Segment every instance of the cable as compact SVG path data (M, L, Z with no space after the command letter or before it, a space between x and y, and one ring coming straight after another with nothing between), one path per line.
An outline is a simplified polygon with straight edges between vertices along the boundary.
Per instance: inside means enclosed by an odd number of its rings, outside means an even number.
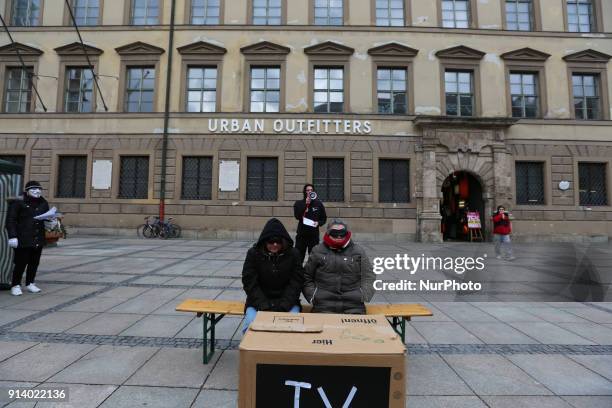
M107 106L100 87L98 81L98 75L95 73L93 65L90 60L78 26L71 7L69 0L65 0L69 13L75 29L77 33L85 56L94 80L97 89L105 111L108 112L108 108Z
M42 99L33 81L34 73L29 71L17 47L15 47L15 51L18 58L20 62L22 68L28 76L29 80L29 84L32 88L44 111L47 112L47 108ZM1 14L0 15L0 20L10 40L12 45L16 44L12 37L7 25Z

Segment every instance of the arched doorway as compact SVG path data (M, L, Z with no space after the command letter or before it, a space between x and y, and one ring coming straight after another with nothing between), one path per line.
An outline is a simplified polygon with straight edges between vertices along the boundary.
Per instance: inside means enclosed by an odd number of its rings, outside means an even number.
M469 230L467 226L467 216L468 212L478 212L483 232L484 230L484 220L485 208L483 196L483 189L479 180L473 175L466 171L455 171L448 176L442 184L442 198L440 204L440 210L442 218L441 224L441 229L444 240L450 240L469 241Z

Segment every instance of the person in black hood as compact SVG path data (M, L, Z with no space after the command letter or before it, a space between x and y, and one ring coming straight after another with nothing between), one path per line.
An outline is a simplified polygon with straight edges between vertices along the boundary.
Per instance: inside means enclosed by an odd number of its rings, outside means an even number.
M294 216L299 221L297 229L296 240L296 247L300 252L303 261L307 249L309 254L312 250L319 242L319 227L325 225L327 218L325 208L322 202L317 198L312 184L305 184L303 190L303 200L297 200L294 204ZM310 198L312 194L314 199Z
M42 247L46 244L44 222L33 218L50 210L47 202L42 196L42 186L37 181L30 181L26 184L23 200L19 199L12 201L8 209L6 223L10 247L14 248L14 266L11 287L11 294L17 296L22 294L20 283L27 265L26 282L26 287L29 292L36 293L41 291L34 283L42 252Z
M299 299L304 280L302 263L298 250L293 247L293 242L283 224L277 218L272 218L267 222L262 231L257 242L248 250L242 272L243 287L247 296L245 307L245 317L243 332L245 332L259 310L269 311L292 312L296 313L300 311L300 303Z

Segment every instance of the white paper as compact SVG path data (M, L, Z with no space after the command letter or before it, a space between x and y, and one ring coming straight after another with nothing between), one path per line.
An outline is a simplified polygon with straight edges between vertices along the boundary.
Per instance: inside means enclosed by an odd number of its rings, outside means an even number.
M92 189L105 190L110 189L111 185L112 175L112 160L94 160L93 164L92 175Z
M240 167L238 161L221 161L219 165L219 191L237 191L239 187L239 169Z
M316 227L317 225L316 221L311 220L311 219L304 217L303 218L303 224L312 227Z
M39 215L34 217L34 219L39 220L51 220L56 218L56 215L57 211L56 207L52 207L51 209L43 214Z

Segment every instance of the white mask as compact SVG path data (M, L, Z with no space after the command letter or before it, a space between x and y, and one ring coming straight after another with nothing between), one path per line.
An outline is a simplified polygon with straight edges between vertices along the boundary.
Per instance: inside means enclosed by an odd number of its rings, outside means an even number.
M28 189L27 192L28 196L29 196L33 198L40 198L42 194L42 190L39 188L30 188L32 189Z

